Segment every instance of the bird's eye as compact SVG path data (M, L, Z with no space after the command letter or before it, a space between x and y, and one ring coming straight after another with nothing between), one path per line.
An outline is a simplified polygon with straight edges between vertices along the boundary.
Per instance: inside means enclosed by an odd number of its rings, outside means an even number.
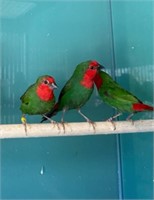
M48 80L44 80L44 84L49 84L49 81Z
M88 67L93 70L94 69L96 68L93 66Z

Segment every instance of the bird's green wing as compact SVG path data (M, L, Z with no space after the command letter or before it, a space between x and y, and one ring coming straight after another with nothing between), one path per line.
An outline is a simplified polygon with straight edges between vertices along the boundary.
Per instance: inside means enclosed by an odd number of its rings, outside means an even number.
M32 97L30 96L34 94L33 93L32 91L33 91L35 86L34 85L34 84L30 86L26 91L20 98L20 101L21 99L22 103L27 104L29 103L29 99Z
M108 89L104 92L104 95L106 95L112 98L112 99L116 99L118 101L122 101L120 102L125 101L126 103L126 101L134 103L137 102L141 101L140 100L132 94L126 90L122 88L117 84L115 84L117 85L113 84L111 85L110 85Z
M103 95L104 95L109 98L115 99L117 101L123 101L134 102L132 103L136 102L141 101L131 93L125 89L123 88L114 80L113 79L110 75L105 72L101 71L100 74L102 78L103 82L102 87L101 85L100 91L102 94Z
M75 80L71 77L66 83L64 87L62 89L59 96L59 101L61 99L63 95L67 93L72 87L72 86L75 82Z

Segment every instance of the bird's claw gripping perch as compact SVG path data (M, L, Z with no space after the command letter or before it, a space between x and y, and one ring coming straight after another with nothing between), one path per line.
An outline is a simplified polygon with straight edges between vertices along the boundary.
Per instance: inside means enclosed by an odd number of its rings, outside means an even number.
M55 128L55 124L60 132L60 130L59 123L53 120L50 120L50 121L53 125Z
M116 127L115 122L114 122L112 117L110 117L107 121L111 123L113 127L113 130L116 130Z
M61 124L65 135L65 122L63 121L61 121Z
M95 134L96 130L95 128L96 126L97 125L86 116L82 113L80 109L77 109L78 113L90 124L92 125L94 132Z
M130 121L132 124L133 125L134 125L134 121L131 119L134 114L135 113L131 113L126 119L126 121Z
M21 120L21 121L24 126L25 132L27 136L27 123L26 119L24 115L22 115Z
M92 125L94 132L95 134L96 130L96 123L90 120L87 120L87 122L91 125Z
M113 129L114 130L116 130L116 126L114 121L112 120L120 116L121 115L123 114L121 112L113 116L106 120L112 123Z
M49 122L50 120L50 124L51 122L54 126L54 128L56 124L59 131L60 130L59 123L51 119L45 115L43 114L42 116L48 120ZM42 122L42 121L41 120L41 122Z

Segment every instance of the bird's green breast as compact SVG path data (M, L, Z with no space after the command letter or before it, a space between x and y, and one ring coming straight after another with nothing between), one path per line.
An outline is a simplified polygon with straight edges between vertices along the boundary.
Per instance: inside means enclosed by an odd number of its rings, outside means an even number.
M36 87L37 86L33 85L32 86L27 89L27 90L21 98L22 103L21 104L20 109L22 112L22 113L26 114L35 115L44 114L50 111L53 106L54 106L55 102L55 98L54 97L51 101L45 102L47 101L43 101L37 96L36 91Z
M65 91L59 100L59 110L61 110L65 108L66 109L76 109L82 107L89 99L93 91L93 87L91 88L89 88L83 87L79 82L74 84L68 89L70 90L66 91Z

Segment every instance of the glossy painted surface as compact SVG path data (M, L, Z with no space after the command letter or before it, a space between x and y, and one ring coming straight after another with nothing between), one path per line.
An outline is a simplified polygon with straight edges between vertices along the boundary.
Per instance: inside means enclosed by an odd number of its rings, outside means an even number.
M84 60L95 59L111 68L112 66L112 52L109 2L86 2L38 1L3 1L2 5L3 9L1 16L1 24L2 66L2 123L20 123L20 119L21 113L19 109L20 103L20 97L27 87L34 82L39 75L50 74L54 76L59 88L56 92L57 97L63 85L71 75L76 65ZM30 199L34 198L39 199L64 198L118 198L118 171L116 145L116 136L95 136L91 137L44 138L36 139L19 139L5 140L1 141L1 181L2 185L1 198L10 199L22 199L26 198ZM98 106L98 98L95 92L92 98L83 109L84 113L93 120L107 118L113 111L102 104ZM66 116L65 121L84 121L75 111L70 111ZM40 116L27 116L28 123L39 122L41 118ZM61 117L61 112L54 118L58 121ZM95 115L93 109L96 109Z
M143 101L152 105L153 103L154 80L153 45L153 25L154 21L153 14L153 7L154 5L152 1L128 1L124 2L120 1L113 1L112 5L114 37L115 57L116 77L117 81ZM140 134L129 134L124 136L120 136L121 157L123 197L127 199L153 199L153 134L149 133L144 133ZM140 113L133 117L133 119L144 119L153 118L153 112L149 113ZM124 120L124 117L119 118Z
M39 75L49 74L54 76L59 88L55 93L57 98L62 87L71 75L76 65L84 60L95 59L105 66L107 70L120 83L127 89L134 93L141 99L147 103L153 104L153 33L152 26L153 22L152 1L113 1L54 1L32 0L27 1L17 0L2 0L0 4L0 39L1 51L0 55L1 63L0 74L1 84L1 123L20 123L20 119L21 113L19 109L20 103L20 97L30 84L32 84ZM119 199L117 198L130 199L153 199L153 165L152 161L153 155L153 135L149 133L143 133L141 134L128 134L124 136L102 136L39 138L37 139L13 139L1 141L1 199L27 199L82 198ZM102 103L99 99L97 92L95 91L90 100L81 110L91 119L95 121L100 120L105 120L113 114L113 109ZM65 121L84 121L75 111L71 111L66 114ZM39 116L26 116L29 123L38 123L42 117ZM146 113L144 114L137 114L134 119L152 118L154 113ZM53 119L60 120L61 112ZM125 115L120 119L124 119Z

